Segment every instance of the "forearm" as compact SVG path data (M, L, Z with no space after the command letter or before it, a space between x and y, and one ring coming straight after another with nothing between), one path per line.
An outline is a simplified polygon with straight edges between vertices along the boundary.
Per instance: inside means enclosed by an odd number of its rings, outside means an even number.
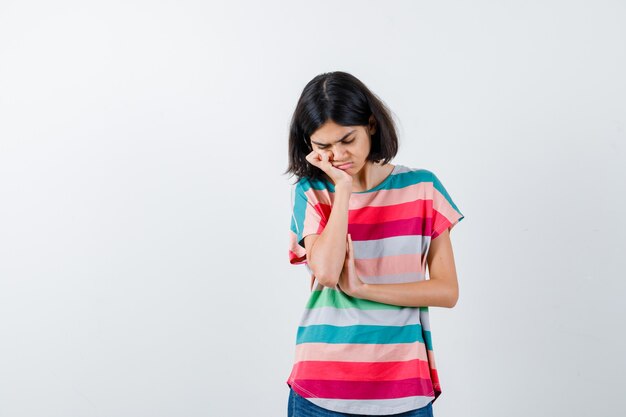
M452 308L456 303L458 296L458 289L444 281L435 279L431 279L414 282L394 284L370 284L364 283L359 290L358 297L369 300L393 305L410 307L433 306Z
M310 267L314 272L320 284L329 287L335 287L344 264L346 253L346 239L348 228L348 212L350 195L350 191L340 187L336 187L334 199L329 219L323 231L315 241L310 254L309 259Z

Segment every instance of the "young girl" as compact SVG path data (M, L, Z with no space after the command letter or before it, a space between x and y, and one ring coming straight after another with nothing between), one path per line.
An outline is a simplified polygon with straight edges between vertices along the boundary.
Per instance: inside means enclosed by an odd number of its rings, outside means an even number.
M373 415L432 416L432 404L441 392L433 351L428 306L454 307L458 298L458 285L449 232L464 217L433 171L389 163L398 150L397 134L389 110L362 82L344 71L320 74L307 84L297 104L291 123L289 141L289 166L286 172L297 176L292 209L289 258L291 264L305 264L311 274L311 292L297 331L295 361L287 382L290 388L288 417ZM424 279L428 265L429 279Z

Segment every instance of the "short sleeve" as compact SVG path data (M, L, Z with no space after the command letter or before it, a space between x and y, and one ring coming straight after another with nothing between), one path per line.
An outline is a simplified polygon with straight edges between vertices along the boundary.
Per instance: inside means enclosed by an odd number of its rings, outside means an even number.
M454 226L462 220L464 216L456 205L440 180L435 174L431 172L432 176L433 191L432 200L432 218L431 239L434 239L447 229L451 231Z
M289 262L293 265L306 263L306 252L304 244L304 238L309 235L314 234L320 234L323 230L326 224L326 217L324 213L324 206L318 202L313 190L308 182L299 181L292 189L292 208L291 225L289 235Z

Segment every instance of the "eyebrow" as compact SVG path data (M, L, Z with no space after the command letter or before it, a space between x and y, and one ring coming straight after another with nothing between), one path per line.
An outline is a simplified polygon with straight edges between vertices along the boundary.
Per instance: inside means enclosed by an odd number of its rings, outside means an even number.
M340 139L337 142L337 143L342 141L348 137L349 136L357 130L352 130L346 134ZM318 145L326 145L328 144L322 143L320 143L312 140L310 141Z

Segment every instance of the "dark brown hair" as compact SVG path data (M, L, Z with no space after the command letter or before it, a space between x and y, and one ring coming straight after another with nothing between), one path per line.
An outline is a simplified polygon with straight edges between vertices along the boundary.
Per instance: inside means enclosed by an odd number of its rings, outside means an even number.
M291 173L297 177L296 182L304 176L315 180L324 178L324 171L310 164L305 158L312 150L309 136L329 120L343 126L369 126L369 116L373 115L376 121L376 129L372 136L371 148L367 161L388 163L398 152L398 141L395 124L386 105L359 80L351 74L339 71L319 74L306 85L298 101L290 124L288 150L289 165L284 174Z

